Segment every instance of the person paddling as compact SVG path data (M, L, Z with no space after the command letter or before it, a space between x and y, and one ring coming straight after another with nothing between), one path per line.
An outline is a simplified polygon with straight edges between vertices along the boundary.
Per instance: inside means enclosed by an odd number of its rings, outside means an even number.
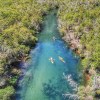
M49 59L53 65L54 62L54 59L52 57Z

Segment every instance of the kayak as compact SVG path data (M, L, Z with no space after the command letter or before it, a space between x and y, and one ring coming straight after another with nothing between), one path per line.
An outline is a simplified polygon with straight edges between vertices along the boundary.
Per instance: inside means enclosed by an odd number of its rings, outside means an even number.
M63 58L59 56L59 60L61 60L64 64L65 62Z
M52 57L49 59L53 65L54 62L54 59Z

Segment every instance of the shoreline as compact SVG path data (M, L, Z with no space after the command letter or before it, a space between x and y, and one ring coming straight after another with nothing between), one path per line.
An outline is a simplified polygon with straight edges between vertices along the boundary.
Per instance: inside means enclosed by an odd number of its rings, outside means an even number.
M10 66L4 69L4 71L5 73L7 69L9 69L8 73L4 75L3 75L0 77L4 80L0 80L0 89L3 89L7 87L5 86L10 86L8 85L12 86L13 93L10 95L9 94L9 98L11 98L12 99L15 95L15 90L17 89L15 89L17 86L17 84L19 80L20 76L21 76L22 77L23 77L23 74L22 76L21 75L22 71L22 69L23 65L20 64L27 62L30 57L29 55L31 50L32 50L32 47L34 49L38 41L39 40L37 40L34 45L31 46L31 44L29 44L30 48L28 52L29 53L26 53L22 52L24 53L18 52L20 53L12 56L11 56L13 54L9 54L10 58L7 56L8 62L5 63L5 66ZM35 33L36 38L37 36L41 31L43 29L42 24L42 23L41 21L39 24L38 22L38 28ZM42 19L44 19L44 17L48 15L48 13L53 9L49 9L45 12L43 12ZM12 83L9 81L12 80ZM14 79L14 83L13 81ZM7 85L6 83L7 81Z
M97 91L93 89L95 89L95 86L91 86L94 84L96 85L97 84L99 84L100 79L99 75L96 75L100 73L97 73L97 69L95 69L92 67L86 67L84 68L83 66L83 73L82 71L83 76L83 80L82 78L83 82L82 86L81 83L79 87L78 90L79 88L78 94L79 95L81 95L79 92L81 92L85 90L87 91L87 89L91 94L92 92L93 96L88 96L90 95L84 96L84 99L86 99L86 98L90 100L90 99L93 100L94 100L94 96L96 99L97 95L98 95L99 98L99 95L98 94L99 94L99 90L98 89L100 86L98 87L97 86ZM73 53L74 51L76 55L77 54L80 58L82 63L82 60L88 58L90 54L88 51L87 52L85 46L82 46L82 45L79 38L78 39L77 34L75 37L74 31L71 29L68 30L67 31L66 29L65 34L62 34L60 31L63 40L67 43L68 43L70 49L72 49ZM98 77L97 80L98 83L95 84L94 82L96 77ZM58 25L61 26L59 22L59 19L58 21ZM59 32L61 28L59 26L58 30L59 28ZM80 88L84 88L83 89L80 91ZM88 90L89 88L91 90ZM91 84L92 81L92 85ZM98 91L98 93L96 92Z

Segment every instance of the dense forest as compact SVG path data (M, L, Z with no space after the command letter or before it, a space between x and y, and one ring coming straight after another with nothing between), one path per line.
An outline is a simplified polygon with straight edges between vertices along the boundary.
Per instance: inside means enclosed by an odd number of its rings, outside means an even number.
M10 100L11 96L15 93L14 87L16 84L17 79L21 72L19 67L14 65L13 62L20 62L20 61L28 58L28 55L32 47L34 47L38 39L36 35L41 31L41 24L43 21L44 16L52 9L58 9L57 18L58 16L58 28L60 32L62 37L76 53L77 54L81 57L81 61L83 66L83 71L86 82L86 84L83 84L79 86L78 96L79 94L80 96L80 100L86 100L83 98L95 98L95 96L99 96L100 98L100 85L98 88L97 85L94 91L92 88L92 84L95 78L100 76L100 0L51 0L53 1L47 0L0 0L0 100ZM99 82L98 84L100 83L100 79L96 80Z

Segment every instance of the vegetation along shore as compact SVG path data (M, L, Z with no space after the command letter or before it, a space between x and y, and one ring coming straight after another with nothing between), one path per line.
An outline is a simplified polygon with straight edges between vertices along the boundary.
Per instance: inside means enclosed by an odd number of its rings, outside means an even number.
M70 48L78 55L80 56L83 68L82 67L83 71L84 82L82 82L78 88L77 96L78 95L79 96L79 100L99 100L100 98L100 0L5 0L0 0L0 100L10 100L13 95L14 96L16 83L20 74L21 74L20 65L21 62L25 62L29 57L29 55L31 48L34 48L38 40L37 35L42 29L41 25L46 14L47 15L51 9L58 9L57 15L58 19L58 26L59 32L60 32L63 39L68 43Z

